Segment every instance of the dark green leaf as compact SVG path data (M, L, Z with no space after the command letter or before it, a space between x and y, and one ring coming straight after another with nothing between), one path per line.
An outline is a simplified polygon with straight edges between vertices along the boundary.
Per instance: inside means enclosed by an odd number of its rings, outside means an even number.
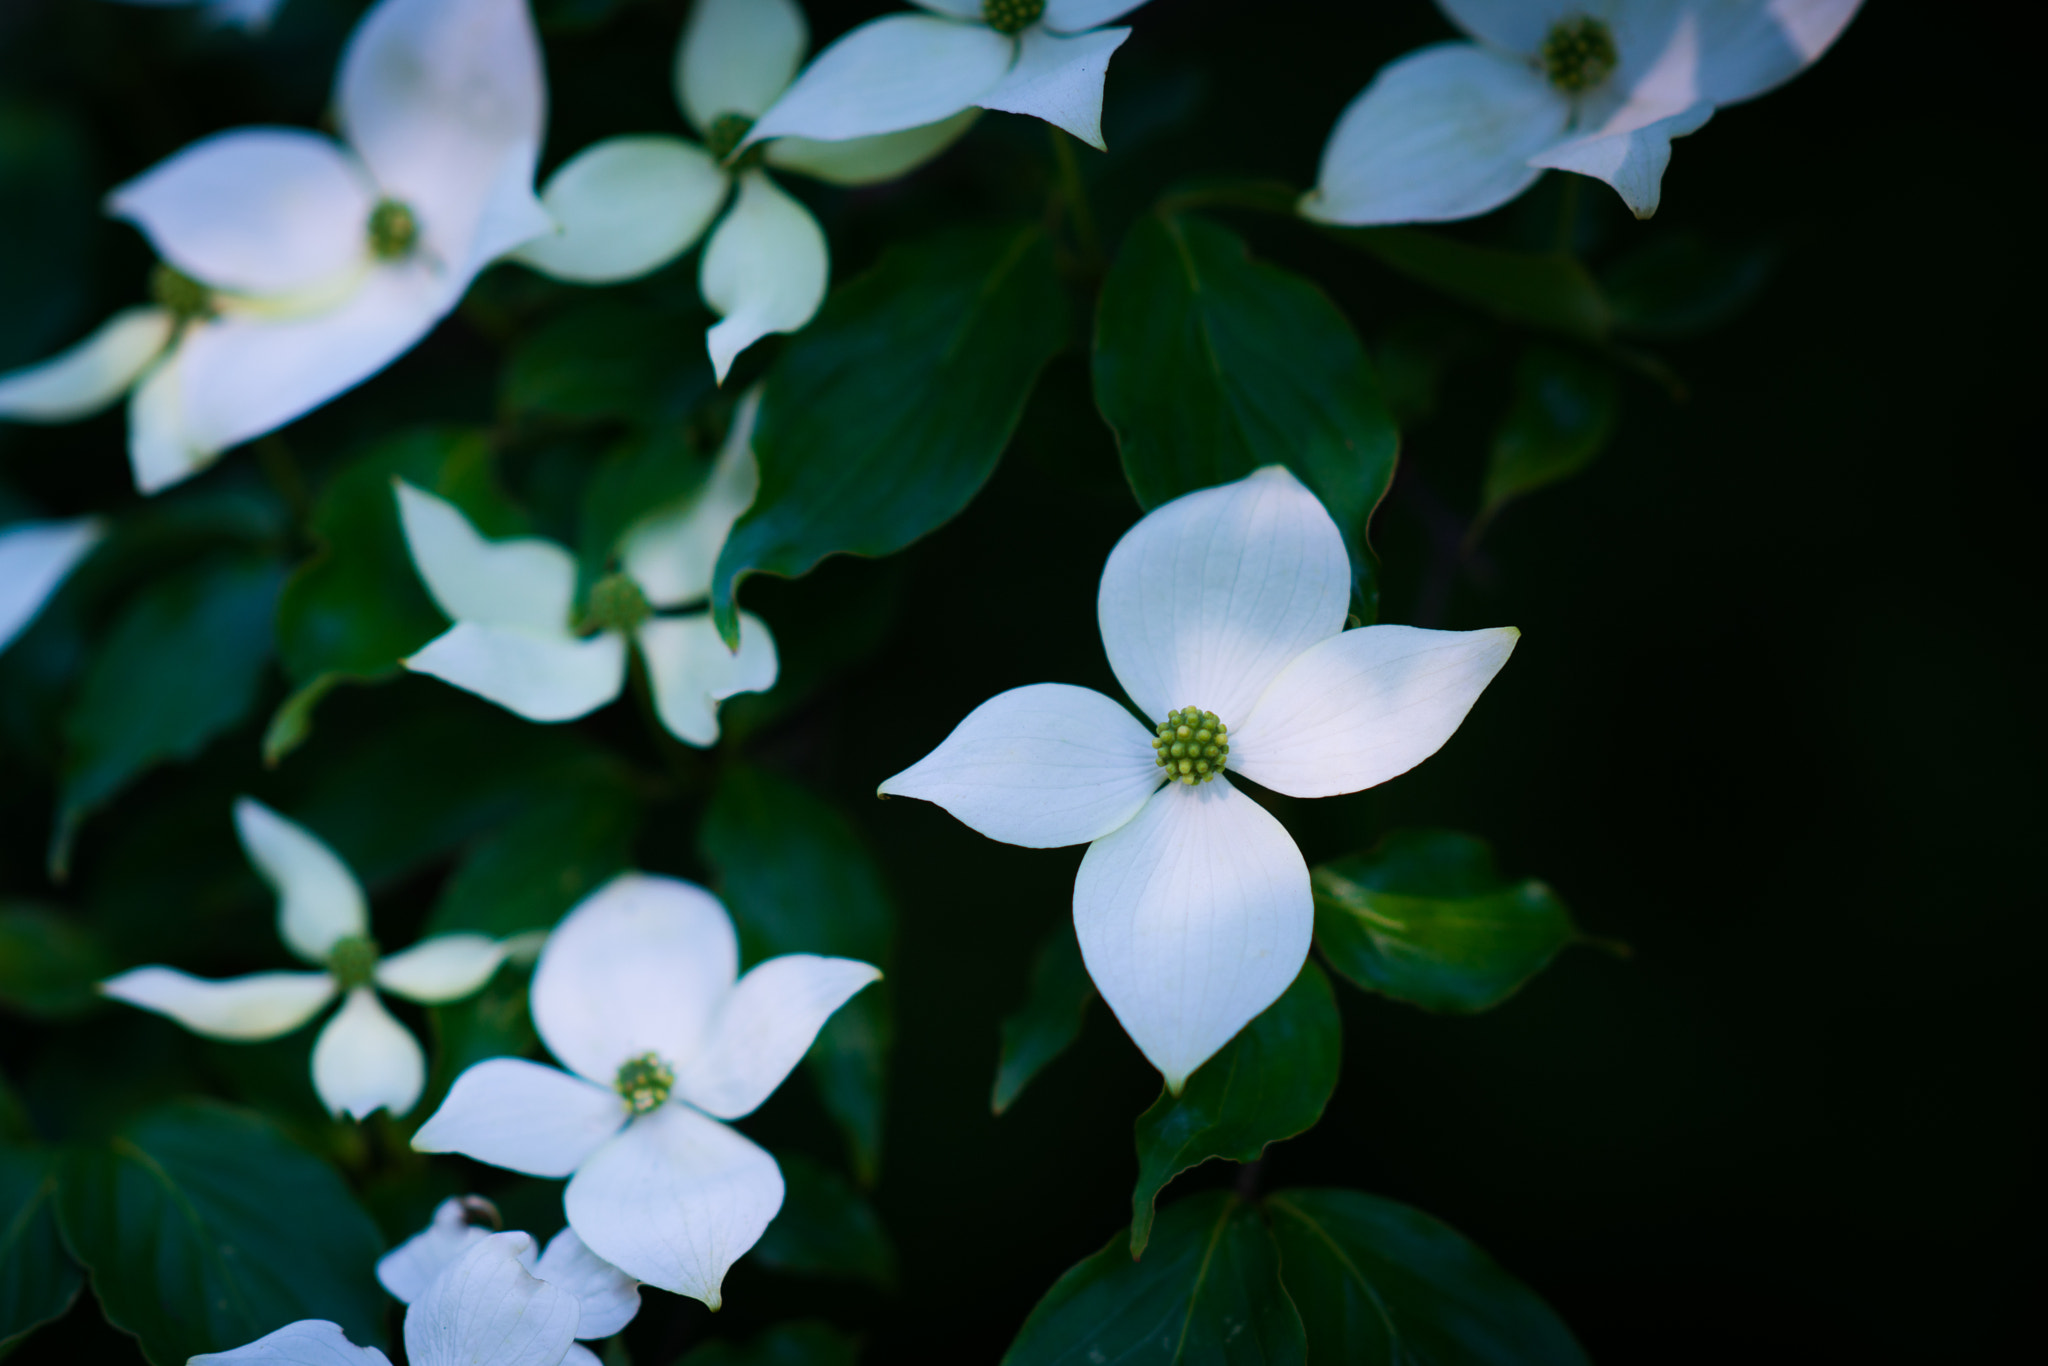
M1581 1366L1587 1359L1564 1324L1542 1300L1454 1230L1419 1210L1357 1191L1304 1189L1277 1194L1265 1202L1288 1290L1306 1326L1311 1366Z
M0 905L0 1005L34 1016L60 1018L85 1012L98 1002L93 985L114 970L102 945L80 919L53 908L23 904Z
M1768 244L1733 246L1716 243L1696 234L1680 232L1654 239L1603 271L1602 282L1612 305L1617 329L1647 337L1674 338L1699 334L1732 320L1758 296L1778 261L1778 248Z
M814 1322L792 1322L772 1327L742 1345L719 1340L697 1347L678 1360L677 1366L855 1366L859 1353L859 1341L830 1325Z
M777 1157L787 1187L783 1206L749 1256L763 1264L784 1272L867 1281L882 1289L893 1288L896 1273L894 1249L874 1209L842 1177L802 1155L785 1153Z
M0 1357L36 1327L66 1313L83 1283L83 1273L60 1243L52 1201L56 1186L50 1155L22 1148L0 1146Z
M640 521L685 501L702 487L712 463L702 452L700 442L709 440L708 434L693 433L691 424L672 422L633 432L611 449L592 473L583 493L577 537L583 574L590 579L602 573L626 533Z
M1482 494L1483 517L1508 501L1580 472L1598 455L1612 434L1619 407L1619 387L1613 371L1603 363L1569 350L1539 345L1526 350L1516 366L1512 403L1495 432Z
M1577 933L1566 907L1539 880L1508 881L1497 873L1490 848L1478 838L1452 831L1424 829L1391 833L1373 849L1313 869L1317 943L1333 968L1358 985L1434 1011L1473 1013L1496 1006L1548 963Z
M516 415L582 419L618 419L644 422L673 421L715 389L703 338L703 316L692 309L677 309L640 297L601 295L581 300L519 341L505 369L501 392L504 406Z
M893 948L895 912L873 859L846 818L799 786L762 771L737 765L727 769L699 831L699 852L716 873L721 894L737 923L744 959L750 964L784 953L805 952L856 958L888 970ZM829 1021L806 1059L827 1107L848 1138L855 1172L870 1185L879 1171L887 1051L893 1034L893 1010L886 980L862 991Z
M1065 302L1050 243L1041 229L1013 226L951 234L894 249L872 270L834 293L813 323L789 342L768 378L754 443L761 470L760 493L727 540L715 574L713 605L730 640L737 632L735 591L739 577L756 571L798 577L832 554L886 555L901 549L959 514L994 471L1041 369L1066 339Z
M1062 1276L1034 1309L1004 1358L1004 1366L1169 1366L1285 1366L1306 1361L1302 1322L1281 1283L1278 1253L1257 1208L1218 1191L1179 1201L1160 1215L1150 1255L1133 1263L1124 1234Z
M108 1321L139 1338L145 1355L157 1366L181 1366L190 1355L238 1347L299 1318L334 1320L357 1344L381 1344L385 1302L373 1268L383 1244L376 1227L333 1170L286 1139L270 1122L253 1114L203 1102L178 1102L150 1113L105 1146L71 1152L60 1169L58 1213L66 1244L85 1265Z
M1037 1074L1079 1038L1088 1004L1096 994L1085 968L1071 921L1063 919L1041 948L1035 961L1025 1005L1002 1021L999 1060L991 1101L993 1113L1002 1114Z
M272 563L239 557L218 559L159 582L131 601L99 648L65 722L66 753L58 818L51 849L52 872L61 877L67 867L70 841L84 817L146 771L165 761L190 759L246 715L254 703L273 644L272 617L282 575Z
M1372 254L1394 270L1477 309L1510 322L1589 341L1604 338L1611 324L1610 307L1586 267L1568 255L1527 253L1473 245L1414 228L1332 229L1332 235Z
M1093 368L1096 400L1118 439L1123 467L1141 506L1148 509L1193 490L1234 480L1268 464L1286 464L1323 500L1350 548L1360 613L1369 620L1377 601L1376 563L1367 540L1369 518L1392 481L1399 438L1364 350L1346 319L1314 284L1249 256L1241 238L1200 218L1148 216L1132 226L1104 285L1097 314Z
M426 1090L411 1115L420 1123L432 1115L456 1077L471 1065L495 1057L518 1057L530 1054L539 1042L529 1012L530 969L520 965L501 968L480 991L460 1001L428 1009L434 1036L433 1067Z
M1268 1144L1290 1138L1311 1128L1319 1119L1338 1081L1341 1057L1341 1024L1327 977L1309 962L1287 991L1190 1077L1178 1098L1166 1091L1136 1122L1135 1133L1140 1172L1134 1192L1130 1250L1133 1257L1143 1256L1150 1237L1157 1195L1178 1174L1217 1156L1241 1163L1257 1160Z

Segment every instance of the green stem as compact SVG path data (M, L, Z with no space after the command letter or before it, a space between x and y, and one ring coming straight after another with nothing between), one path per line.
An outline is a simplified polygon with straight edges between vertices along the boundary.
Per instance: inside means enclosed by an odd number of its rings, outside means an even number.
M1062 197L1066 205L1081 252L1091 267L1099 268L1102 263L1100 241L1091 207L1086 194L1071 136L1057 127L1048 126Z

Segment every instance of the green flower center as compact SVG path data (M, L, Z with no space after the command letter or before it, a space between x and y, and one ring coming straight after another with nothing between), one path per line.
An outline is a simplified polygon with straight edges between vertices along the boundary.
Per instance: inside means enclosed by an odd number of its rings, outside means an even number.
M166 263L159 262L152 269L149 281L149 291L155 302L173 314L179 322L211 315L214 311L210 292L205 286Z
M630 576L614 572L598 580L590 589L581 618L581 626L591 630L631 632L655 614L642 589Z
M1165 721L1158 726L1152 745L1156 752L1156 764L1167 772L1169 782L1176 778L1189 787L1210 781L1222 772L1229 754L1228 728L1215 714L1190 706L1169 713Z
M674 1070L655 1053L649 1052L629 1059L618 1070L615 1086L631 1113L637 1116L651 1112L666 1102L675 1086Z
M1552 26L1541 47L1540 54L1546 76L1555 88L1571 94L1583 93L1602 85L1618 64L1618 54L1610 28L1602 21L1582 14L1561 20Z
M369 217L367 230L372 253L381 260L398 260L410 254L418 241L418 225L415 215L409 206L397 200L387 198L377 201Z
M765 157L765 143L750 147L735 160L728 161L751 130L755 121L752 117L738 112L728 112L717 115L711 122L705 134L706 149L717 163L736 173L762 165Z
M984 22L990 27L1003 34L1016 34L1041 18L1046 7L1045 0L983 0L982 11Z
M370 983L380 956L379 947L374 940L366 936L346 936L336 942L329 951L328 967L344 992Z

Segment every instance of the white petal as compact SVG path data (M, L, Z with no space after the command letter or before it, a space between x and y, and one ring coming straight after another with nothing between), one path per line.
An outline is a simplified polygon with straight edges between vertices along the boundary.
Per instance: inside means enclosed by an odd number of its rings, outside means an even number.
M770 959L752 968L725 997L704 1050L677 1076L676 1095L719 1119L741 1118L760 1106L802 1059L825 1022L858 991L881 978L881 970L858 960L794 953Z
M707 303L724 318L707 332L707 347L717 379L722 383L734 359L762 335L799 330L814 316L823 301L829 276L829 255L823 232L806 207L775 185L764 171L750 170L741 176L736 201L709 238L700 267L700 292Z
M450 1197L437 1206L429 1226L380 1258L375 1269L379 1283L395 1298L408 1305L418 1299L436 1279L477 1243L489 1236L493 1230L471 1222L468 1207L462 1199Z
M753 502L760 480L751 441L763 387L757 384L739 399L716 463L702 487L686 502L640 522L629 533L620 549L623 567L655 608L673 608L708 598L715 564L733 525Z
M201 1354L189 1357L185 1366L389 1366L388 1358L376 1348L351 1345L338 1324L319 1320L294 1322L246 1345L225 1352Z
M58 521L21 522L0 529L0 650L5 650L105 534L105 525L99 518L87 517Z
M1756 0L1743 4L1700 5L1693 11L1701 25L1701 94L1716 105L1731 104L1760 95L1790 80L1826 53L1859 10L1862 0Z
M1438 0L1439 6L1466 34L1517 55L1535 57L1553 25L1563 19L1588 13L1599 19L1617 7L1612 0L1601 0L1590 4L1585 0Z
M521 246L513 258L556 278L584 283L608 283L632 279L658 269L696 242L726 198L730 179L703 149L676 137L642 135L610 138L590 146L555 171L542 192L542 202L559 230Z
M142 307L123 310L81 342L49 360L0 375L0 418L31 422L65 422L93 415L107 407L128 391L170 342L175 326L173 315L162 308Z
M456 1152L489 1164L540 1177L560 1178L569 1175L624 1124L628 1112L617 1093L550 1067L518 1058L494 1058L472 1065L458 1077L440 1107L412 1137L412 1148L424 1152Z
M1456 632L1377 624L1348 631L1309 649L1284 670L1233 734L1229 767L1266 787L1296 797L1320 797L1363 790L1403 773L1436 752L1450 737L1511 653L1519 634L1514 628Z
M623 687L626 671L625 638L609 631L581 640L568 635L461 622L401 662L409 670L434 676L534 721L558 722L576 719L615 699Z
M540 52L526 0L382 0L360 21L343 55L336 100L347 138L368 165L381 191L413 208L425 247L451 267L468 263L509 181L529 198L542 135L545 98Z
M193 440L185 428L181 363L182 343L214 326L206 321L188 323L176 344L137 383L128 406L128 441L132 475L138 491L149 496L177 483L211 464L219 453L217 447L204 447Z
M403 1327L408 1366L558 1366L572 1341L579 1311L576 1296L531 1274L526 1266L534 1241L524 1232L494 1233L466 1253L408 1309Z
M1100 127L1103 87L1110 58L1132 32L1127 28L1103 29L1062 37L1035 25L1019 35L1018 59L998 85L975 101L984 108L1033 116L1050 122L1099 150L1106 150Z
M919 15L893 15L876 19L851 31L822 52L753 127L747 142L790 135L833 141L903 130L941 121L979 102L1007 74L1015 55L1014 41L984 26Z
M457 933L432 937L407 950L381 959L375 968L375 981L381 988L417 1002L433 1005L457 1000L472 994L489 981L506 955L503 945L485 934Z
M1117 829L1134 817L1160 785L1162 775L1150 742L1153 735L1116 702L1092 690L1064 684L1038 684L1006 691L975 708L928 756L880 784L877 795L910 797L933 802L986 837L1027 848L1047 848L1086 843Z
M865 185L895 179L943 152L971 127L982 111L972 107L939 122L897 132L835 142L796 137L781 138L767 144L766 157L769 165L842 186Z
M1105 567L1098 596L1098 617L1108 658L1119 681L1147 718L1157 723L1171 709L1192 706L1215 712L1226 726L1236 727L1278 672L1309 646L1340 631L1348 613L1350 565L1340 534L1322 505L1289 471L1271 465L1233 483L1192 493L1154 509L1117 543Z
M1516 197L1538 177L1527 159L1558 140L1571 118L1572 104L1530 68L1497 52L1464 42L1430 46L1389 64L1342 113L1325 147L1316 186L1302 201L1300 212L1314 220L1351 225L1444 221L1478 216Z
M809 42L806 19L793 0L695 0L676 55L673 77L677 99L690 123L701 133L721 114L734 113L757 119L787 87L797 72Z
M717 1310L723 1275L759 1238L782 1205L783 1179L772 1157L738 1133L684 1105L672 1102L635 1121L581 1166L564 1193L568 1222L593 1251L644 1283L698 1299Z
M1701 102L1666 117L1613 132L1599 132L1571 139L1530 158L1530 165L1577 172L1609 183L1639 219L1653 216L1661 201L1661 179L1671 157L1670 140L1696 131L1712 117L1713 105Z
M983 0L912 0L920 7L937 14L978 23L982 21L983 11Z
M109 194L108 211L139 226L165 261L212 288L256 294L279 294L309 288L357 267L368 253L368 220L377 196L362 167L330 138L288 128L252 128L219 133L192 144Z
M579 1343L572 1343L562 1359L561 1366L603 1366L603 1360L594 1352Z
M638 1282L588 1249L572 1228L564 1228L551 1240L535 1268L535 1275L575 1295L581 1309L575 1335L583 1339L600 1339L620 1331L636 1314L640 1306Z
M1313 918L1309 873L1293 838L1265 810L1220 778L1198 786L1170 785L1131 822L1091 845L1079 868L1074 891L1074 922L1088 973L1126 1030L1176 1094L1189 1075L1285 991L1300 970L1309 948Z
M1106 24L1140 7L1146 0L1048 0L1041 21L1045 27L1059 33L1076 33Z
M766 691L774 685L780 668L773 637L764 623L750 612L739 613L740 650L730 651L707 613L650 620L638 630L637 639L648 668L656 709L665 728L687 744L708 748L718 740L717 706L722 700L741 693Z
M147 966L131 970L98 984L102 994L171 1018L195 1033L231 1041L258 1041L278 1037L300 1027L332 999L337 985L328 973L265 972L226 980L204 980L164 966Z
M538 1033L556 1057L584 1076L609 1088L624 1061L651 1052L676 1069L688 1064L702 1047L720 1003L737 978L738 948L730 917L718 900L698 886L672 878L630 873L621 875L584 899L555 929L540 957L531 989L532 1014Z
M369 925L365 895L355 876L333 851L309 831L251 798L241 797L234 806L234 821L244 852L279 898L279 932L287 947L306 961L324 964L335 943L343 938L366 935Z
M360 1121L382 1107L395 1117L407 1114L418 1101L425 1082L425 1058L415 1037L387 1011L369 985L350 989L341 1008L321 1030L311 1057L314 1087L329 1111L337 1117L345 1112Z
M557 544L540 538L485 539L455 505L401 480L393 480L400 518L411 556L431 596L451 621L523 628L568 638L576 575L575 559Z

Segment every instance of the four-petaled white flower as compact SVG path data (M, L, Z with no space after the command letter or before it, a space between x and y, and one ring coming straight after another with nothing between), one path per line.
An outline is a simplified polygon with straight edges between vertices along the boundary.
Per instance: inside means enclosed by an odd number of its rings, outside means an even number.
M105 534L105 524L95 517L65 520L19 522L0 529L0 652L6 649Z
M278 895L278 933L292 953L322 969L314 972L265 972L219 982L158 965L135 968L99 984L101 993L173 1019L197 1034L248 1043L278 1037L301 1027L339 993L343 1006L320 1032L311 1059L314 1088L330 1112L362 1119L380 1107L402 1116L417 1103L425 1081L424 1055L417 1041L379 1002L378 988L420 1003L441 1004L471 995L489 980L505 956L506 946L480 933L437 935L390 957L381 957L369 929L364 891L346 865L315 835L250 798L241 798L234 808L236 827L247 856Z
M591 895L562 921L542 950L531 988L531 1014L540 1038L570 1072L515 1058L491 1059L468 1068L412 1142L422 1152L454 1152L539 1177L571 1177L564 1195L568 1223L592 1252L638 1280L718 1306L723 1274L756 1242L781 1206L784 1184L773 1157L724 1124L755 1110L798 1063L829 1016L881 973L866 962L802 954L771 958L739 976L737 939L725 908L705 890L674 879L626 873Z
M707 348L721 383L738 353L766 334L799 330L816 312L826 292L830 260L824 234L810 212L769 177L770 167L845 185L865 185L896 178L939 153L964 132L979 111L970 109L922 127L843 143L784 138L747 152L736 151L755 121L791 83L808 45L807 23L793 0L697 0L685 29L674 63L674 88L682 111L705 145L662 134L612 137L583 150L550 176L541 198L561 231L526 244L514 258L555 277L585 283L607 283L645 275L690 248L732 199L706 245L700 266L700 292L722 318L707 334Z
M760 397L758 388L741 399L724 447L706 483L687 504L649 516L628 534L621 550L622 569L593 583L580 612L575 606L576 563L567 550L540 538L487 541L452 504L401 481L395 484L402 524L414 564L437 604L455 625L402 662L408 669L435 676L535 721L554 722L577 718L614 699L625 685L629 646L637 647L647 665L656 712L669 732L692 746L707 747L719 738L717 707L726 697L772 688L779 669L773 637L757 616L740 613L740 650L727 648L707 611L660 617L654 611L706 600L714 567L729 529L752 501L759 482L749 440Z
M380 0L355 29L340 67L335 98L347 145L308 131L280 128L238 129L204 138L109 195L109 211L138 225L164 260L155 275L156 306L125 310L70 352L0 378L0 417L39 422L70 421L99 411L130 390L129 447L136 486L149 494L187 477L231 447L281 427L365 380L405 353L456 305L477 273L493 259L553 227L532 190L546 103L539 49L525 0Z
M975 709L929 756L880 785L879 793L929 799L989 838L1036 849L1090 842L1074 887L1074 922L1088 972L1123 1026L1177 1094L1187 1077L1284 991L1302 968L1314 920L1308 869L1291 836L1264 808L1231 786L1227 771L1289 796L1318 797L1363 790L1400 774L1434 753L1451 735L1515 646L1514 628L1452 633L1383 624L1345 631L1352 573L1339 531L1320 503L1286 470L1275 465L1231 484L1187 494L1148 513L1112 550L1099 586L1098 620L1112 671L1156 733L1100 692L1047 683L1006 691Z
M1438 0L1441 9L1476 42L1443 42L1388 64L1342 114L1324 150L1317 186L1301 202L1306 217L1347 225L1457 220L1482 214L1520 195L1548 167L1590 175L1611 185L1640 219L1655 213L1672 140L1700 129L1717 108L1759 96L1796 76L1826 51L1857 11L1862 0Z
M1043 118L1100 150L1105 148L1100 126L1103 86L1110 57L1129 35L1131 29L1102 27L1141 5L1144 0L916 0L930 15L887 15L856 28L825 49L756 123L741 146L772 138L795 137L831 141L871 136L930 124L974 107Z

